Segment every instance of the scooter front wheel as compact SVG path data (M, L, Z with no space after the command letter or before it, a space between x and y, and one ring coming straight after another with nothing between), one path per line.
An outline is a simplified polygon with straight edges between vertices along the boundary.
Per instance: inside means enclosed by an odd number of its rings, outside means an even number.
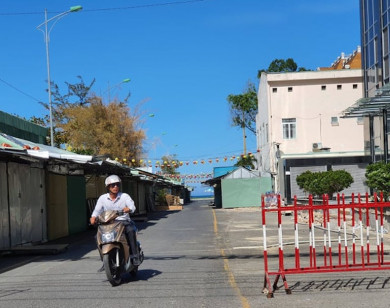
M104 255L103 257L103 261L106 274L108 280L111 284L113 286L118 286L121 282L121 272L120 267L116 267L116 255L120 253L119 249L114 249L109 252L109 253Z
M132 277L137 277L138 271L138 266L136 266L130 273Z

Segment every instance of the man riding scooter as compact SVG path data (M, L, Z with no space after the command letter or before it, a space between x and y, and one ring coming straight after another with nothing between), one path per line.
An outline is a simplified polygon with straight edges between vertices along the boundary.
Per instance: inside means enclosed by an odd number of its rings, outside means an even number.
M105 180L105 185L107 189L107 193L100 196L98 200L95 208L90 218L90 222L93 226L96 222L96 217L104 211L108 210L123 211L123 215L116 218L117 221L121 221L125 228L126 236L131 250L133 263L135 266L140 265L140 261L137 248L136 241L136 228L133 221L130 218L129 213L134 213L136 209L134 203L129 194L120 192L121 179L116 175L109 175ZM103 271L105 267L103 267L98 271Z

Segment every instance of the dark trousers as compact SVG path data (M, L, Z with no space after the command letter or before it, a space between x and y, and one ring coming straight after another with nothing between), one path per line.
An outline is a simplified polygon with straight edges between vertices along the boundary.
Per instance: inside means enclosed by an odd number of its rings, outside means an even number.
M131 253L134 257L138 257L138 252L136 240L136 235L137 229L133 221L129 222L127 221L123 221L123 225L125 226L125 230L128 242L130 247Z

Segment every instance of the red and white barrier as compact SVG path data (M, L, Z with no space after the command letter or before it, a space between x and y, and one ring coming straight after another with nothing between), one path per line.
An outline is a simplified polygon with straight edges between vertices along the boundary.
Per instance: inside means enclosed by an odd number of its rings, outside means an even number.
M285 275L292 274L321 273L362 271L385 270L390 269L390 259L385 261L385 244L387 239L390 248L390 237L384 236L387 232L384 227L384 209L390 206L390 202L384 202L382 196L378 199L374 194L374 201L370 201L367 193L363 198L360 194L351 196L351 200L347 202L344 196L338 195L336 204L330 204L326 195L324 196L321 204L314 204L313 197L309 197L308 204L298 204L295 197L293 205L281 206L280 195L276 206L267 206L262 196L262 216L265 278L264 276L264 290L268 297L273 297L274 291L278 289L278 280L282 278L286 293L291 294ZM275 270L269 270L270 262L275 261L278 257L278 265L274 264ZM371 235L375 239L376 249L372 250L370 239ZM316 249L320 241L324 244L322 249ZM271 285L271 276L275 276L274 281ZM270 250L273 250L274 257L270 255ZM294 249L287 246L293 243ZM272 248L278 247L277 251Z

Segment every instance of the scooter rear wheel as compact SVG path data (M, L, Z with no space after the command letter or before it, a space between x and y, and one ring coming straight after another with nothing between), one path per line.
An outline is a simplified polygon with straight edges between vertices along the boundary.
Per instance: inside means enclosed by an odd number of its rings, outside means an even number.
M106 274L108 280L111 284L113 286L118 286L121 282L121 272L120 267L116 267L116 255L120 253L119 249L113 249L113 250L103 256L103 261Z

